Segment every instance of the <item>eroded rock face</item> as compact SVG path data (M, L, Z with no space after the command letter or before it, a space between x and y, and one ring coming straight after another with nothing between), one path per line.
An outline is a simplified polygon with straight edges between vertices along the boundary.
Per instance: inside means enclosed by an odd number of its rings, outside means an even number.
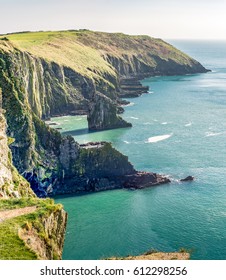
M27 247L31 249L36 255L38 260L58 260L62 259L62 255L65 235L68 215L62 208L58 208L54 212L48 213L43 217L39 217L39 221L44 229L44 233L36 228L31 224L22 228L20 228L18 233L20 238L23 240ZM43 233L46 236L43 239Z
M100 130L117 128L122 127L131 127L132 125L133 124L127 122L117 115L117 104L114 102L109 98L99 92L94 95L89 107L88 120L89 129L92 130Z
M136 171L133 166L128 160L128 157L125 156L112 147L110 143L104 142L97 142L95 143L89 143L85 145L81 145L77 159L74 163L74 170L69 174L65 175L61 183L61 186L53 190L54 195L55 194L89 192L91 192L123 188L134 189L140 189L156 185L168 183L171 181L168 178L154 173Z
M85 63L82 68L66 65L53 57L49 59L39 55L15 46L10 40L0 42L0 86L3 90L3 106L6 111L6 115L8 126L7 135L16 139L11 146L14 164L22 175L28 179L36 193L42 197L52 193L86 191L120 187L126 184L125 176L138 175L129 179L129 185L143 185L140 180L140 176L124 156L117 152L111 147L96 147L91 150L80 146L70 137L62 137L59 132L48 127L41 120L57 115L88 113L89 130L99 130L132 126L117 115L124 110L117 109L120 93L138 95L147 90L140 84L138 80L151 75L170 75L203 72L208 71L196 61L190 58L163 41L144 36L131 36L116 34L106 34L91 32L84 32L79 36L74 37L75 43L79 40L79 46L83 45L92 49L98 59L98 66L88 67ZM52 48L48 41L45 47L51 51L60 50L60 44L58 40L53 43L58 48ZM144 183L147 178L152 179L153 175L143 175ZM70 51L76 50L78 46L73 45ZM97 35L99 44L96 44ZM123 180L118 178L124 176ZM107 150L108 155L103 151Z
M27 197L34 196L34 194L30 188L29 183L21 176L19 174L15 167L13 166L12 161L12 157L11 152L8 146L8 138L6 134L6 127L7 127L4 115L2 110L0 107L0 199L3 198L11 198L9 197L19 198L22 196ZM1 92L0 90L0 94L1 96Z
M6 123L3 115L0 111L0 198L3 197L7 197L7 190L10 194L12 192L14 187L13 182L12 176L11 165L9 162L9 157L8 153L10 152L8 147L8 143L6 133Z

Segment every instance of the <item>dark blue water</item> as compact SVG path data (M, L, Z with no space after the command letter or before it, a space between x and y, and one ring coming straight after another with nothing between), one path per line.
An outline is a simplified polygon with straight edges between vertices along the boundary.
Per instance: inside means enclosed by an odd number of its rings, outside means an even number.
M134 164L137 169L151 171L169 175L173 182L169 185L155 187L143 190L131 191L122 190L110 191L75 197L62 197L56 201L62 203L69 214L69 218L63 259L98 259L117 255L140 254L152 248L163 251L175 251L182 247L193 250L192 259L226 259L226 84L226 42L173 41L174 45L201 62L205 67L213 71L205 74L167 77L155 77L143 80L143 85L150 85L150 93L138 98L130 99L133 106L126 107L124 118L133 123L133 127L129 129L121 129L95 133L88 133L85 117L66 117L53 119L63 128L62 133L70 133L80 142L105 140L111 141L116 148L129 156L129 160ZM177 180L188 175L195 176L195 182L181 183Z

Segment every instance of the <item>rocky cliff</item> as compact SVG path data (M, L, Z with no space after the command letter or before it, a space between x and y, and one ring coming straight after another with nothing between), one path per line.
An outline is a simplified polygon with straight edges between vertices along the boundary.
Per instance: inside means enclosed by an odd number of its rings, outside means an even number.
M25 197L30 197L35 196L31 189L29 183L18 173L17 169L13 166L12 161L12 155L10 150L8 146L14 140L7 137L6 134L6 123L5 118L3 114L3 111L0 106L0 198L7 198L16 197L18 198L22 196ZM1 95L1 89L0 91L0 97Z
M13 165L12 160L12 155L8 145L13 143L14 139L6 137L6 123L4 115L5 111L1 107L1 90L0 92L0 245L0 259L5 259L9 260L16 259L61 259L63 248L67 219L67 215L60 205L55 205L52 200L41 200L37 198L31 188L29 183L21 176Z
M20 228L19 233L19 238L23 240L26 245L30 250L36 254L37 259L46 260L57 260L62 259L62 255L64 242L64 238L66 230L67 218L67 214L62 208L62 206L56 205L54 210L48 211L37 220L24 223L26 224Z
M115 34L99 32L94 32L86 30L79 31L75 31L23 33L0 36L0 67L8 71L9 75L18 79L23 91L23 97L29 104L35 114L39 117L44 119L52 116L70 114L88 114L88 121L90 130L99 130L120 127L131 126L117 115L118 98L136 96L148 90L137 81L145 77L156 75L175 75L199 73L208 71L202 65L164 41L146 36L131 36L117 33Z
M24 33L0 36L0 86L3 92L3 107L6 111L5 115L8 122L7 135L15 140L10 146L13 156L13 162L18 170L30 183L35 193L39 196L45 196L53 194L101 190L122 187L140 188L146 186L169 182L169 180L156 174L139 172L135 170L127 158L115 150L110 144L102 143L85 146L78 145L71 136L63 137L59 132L48 127L42 120L56 115L75 114L88 114L88 121L90 130L98 130L132 126L117 115L123 111L118 109L118 104L122 104L119 97L139 95L148 90L139 83L139 79L151 75L170 75L203 72L208 71L194 60L163 41L145 36L133 36L87 31L48 32Z

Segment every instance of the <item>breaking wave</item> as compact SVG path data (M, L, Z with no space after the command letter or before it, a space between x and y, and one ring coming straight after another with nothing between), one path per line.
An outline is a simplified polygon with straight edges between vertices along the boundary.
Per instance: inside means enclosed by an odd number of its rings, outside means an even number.
M164 135L156 136L148 138L148 142L147 140L146 143L153 143L165 140L171 137L173 134L166 134L168 135Z

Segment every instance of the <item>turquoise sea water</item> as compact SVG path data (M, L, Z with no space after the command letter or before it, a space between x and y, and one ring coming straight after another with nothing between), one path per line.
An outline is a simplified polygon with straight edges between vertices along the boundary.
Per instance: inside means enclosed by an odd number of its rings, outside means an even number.
M74 135L75 139L81 143L102 140L111 141L116 148L128 156L137 169L151 171L169 175L173 180L171 184L135 191L121 190L109 191L80 196L56 198L57 202L61 202L69 214L69 219L63 256L64 259L98 259L118 255L125 256L129 254L140 254L152 248L162 251L174 251L184 247L193 250L192 259L226 259L226 42L172 41L174 45L198 60L206 67L213 71L209 73L193 75L166 77L156 77L145 79L142 84L150 86L150 93L139 98L129 99L133 106L127 106L123 117L134 124L131 129L120 129L94 133L87 133L87 123L85 117L73 117L53 118L63 128L62 133L68 133ZM196 178L194 182L181 183L177 180L191 174Z

